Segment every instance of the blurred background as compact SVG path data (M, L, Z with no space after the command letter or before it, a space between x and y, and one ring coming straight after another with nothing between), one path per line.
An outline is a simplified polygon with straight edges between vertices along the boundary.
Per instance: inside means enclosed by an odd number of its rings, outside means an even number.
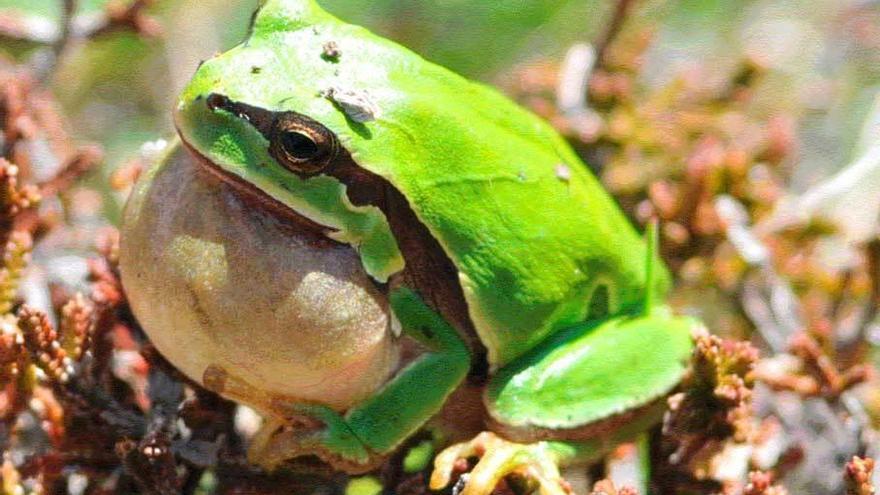
M491 84L555 124L639 225L660 217L663 254L678 281L673 300L679 310L700 316L714 334L751 343L763 355L748 362L749 427L718 438L692 435L693 448L678 464L690 481L710 479L743 490L748 470L772 471L795 493L843 493L849 485L841 470L852 455L880 455L880 389L874 373L880 344L880 247L877 237L880 198L880 0L370 0L321 0L322 5L343 19L360 24L466 76ZM96 240L118 223L128 189L159 141L174 135L169 112L178 93L200 61L241 41L256 0L0 0L0 52L4 71L27 71L29 86L43 90L70 147L95 150L90 163L61 187L47 188L40 215L44 221L30 271L21 284L24 299L51 314L74 289L87 290ZM29 179L44 186L63 175L65 159L45 159L60 147L33 137L26 147ZM127 375L122 367L117 377L143 393L145 371ZM708 493L712 490L695 482L688 489ZM138 408L149 410L149 398L139 397Z
M633 2L625 21L625 33L648 35L652 38L640 57L636 83L640 89L662 87L677 77L707 78L700 83L721 84L748 58L758 62L763 70L758 96L750 103L749 114L759 116L782 115L797 122L798 154L791 186L801 191L845 165L852 157L854 144L880 84L880 32L877 2L869 0L692 0L672 1L642 0ZM51 87L63 107L74 138L102 143L107 153L104 178L145 141L172 134L169 111L177 94L200 61L241 41L257 0L156 0L148 10L161 27L161 36L147 37L127 32L72 46L52 76ZM500 0L496 1L454 0L427 2L392 0L326 0L322 3L333 13L401 43L425 57L472 78L504 87L514 98L522 96L510 81L532 67L532 77L544 67L552 79L550 64L560 63L573 43L598 41L614 15L615 2L603 0ZM59 37L63 2L56 0L0 0L0 22L10 36L0 47L20 60L39 55L40 43ZM83 28L104 10L108 0L83 0L77 3L77 20ZM118 219L118 201L107 205L111 219Z

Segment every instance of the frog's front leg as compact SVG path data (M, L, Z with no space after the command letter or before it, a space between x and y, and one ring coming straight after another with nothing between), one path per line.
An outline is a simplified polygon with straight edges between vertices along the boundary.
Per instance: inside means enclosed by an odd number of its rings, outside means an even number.
M390 294L391 307L399 321L403 332L423 345L428 350L401 370L372 396L343 414L338 413L329 407L313 404L286 404L275 400L270 407L277 417L269 419L252 444L249 455L252 461L271 470L285 460L306 455L314 455L337 468L353 473L371 470L383 461L384 457L440 410L447 398L466 376L470 365L470 353L465 343L454 329L409 289L396 289Z
M348 465L353 471L365 470L375 463L366 447L356 438L338 413L327 407L313 404L298 403L286 398L281 398L262 392L260 388L248 383L219 366L211 365L204 371L202 381L206 388L229 399L252 405L264 415L263 423L251 442L248 456L252 462L270 469L288 459L303 455L314 455L341 469Z
M514 473L534 484L542 495L566 494L567 487L559 474L558 465L597 460L619 443L632 440L660 419L665 405L663 399L680 380L685 372L692 346L691 335L695 322L691 319L671 316L664 308L657 308L648 315L627 315L586 323L564 330L502 368L493 376L483 396L495 433L484 433L469 441L449 447L436 458L430 488L439 490L450 482L452 473L461 461L471 458L480 459L464 481L463 495L488 495L503 477Z

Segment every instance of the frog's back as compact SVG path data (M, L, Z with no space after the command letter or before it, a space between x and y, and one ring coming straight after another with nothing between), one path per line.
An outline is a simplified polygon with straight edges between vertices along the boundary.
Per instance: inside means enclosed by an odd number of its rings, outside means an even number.
M459 270L461 283L475 327L489 350L492 363L507 363L556 330L587 319L595 289L604 284L611 312L640 304L644 297L646 247L609 195L553 129L539 119L486 89L462 82L443 95L412 92L410 105L399 112L412 116L411 133L430 131L437 138L426 137L424 156L411 169L387 176L407 196L415 212L434 234Z
M375 119L362 124L353 121L320 96L309 102L285 102L289 109L308 107L309 114L335 131L359 165L389 180L406 197L417 216L434 235L457 268L470 315L494 365L506 364L558 329L587 319L594 287L605 285L613 308L633 307L644 298L645 246L622 212L563 139L545 122L488 87L471 82L395 44L332 18L321 17L321 23L296 29L286 50L274 55L290 67L307 57L318 57L328 42L333 40L340 52L339 60L327 63L327 75L309 75L322 84L367 95L377 111ZM663 287L668 283L664 273L658 280Z

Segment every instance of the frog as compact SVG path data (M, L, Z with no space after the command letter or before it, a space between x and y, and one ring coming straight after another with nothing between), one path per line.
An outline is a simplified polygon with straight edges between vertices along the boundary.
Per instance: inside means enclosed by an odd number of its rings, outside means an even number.
M143 210L154 177L170 172L148 171L126 208L120 259L123 281L135 314L162 353L209 389L257 410L265 420L249 447L249 460L271 470L297 459L316 458L333 468L353 474L374 470L469 391L477 397L480 432L447 446L435 457L430 488L447 488L462 460L479 459L468 476L460 478L464 495L489 495L501 479L512 474L524 477L544 494L567 494L560 467L598 459L617 444L635 439L662 418L666 398L686 374L698 320L675 314L663 301L673 282L657 250L656 228L641 236L589 168L550 124L489 86L465 78L359 26L339 20L313 0L263 0L256 11L244 42L201 63L180 95L173 112L179 140L173 154L246 201L232 213L212 216L212 221L239 224L254 214L278 233L262 251L262 230L250 241L226 235L224 249L159 241L164 258L148 261L138 246L150 243L150 230L185 223L202 214L176 179L164 180L174 199L152 202L153 208L174 215L175 222L153 221ZM216 317L226 309L216 287L237 264L228 257L242 242L248 245L245 263L264 256L272 258L258 268L260 284L251 284L238 317ZM280 311L260 299L293 268L329 276L336 262L327 250L344 254L344 266L312 296L298 298L293 310ZM149 275L175 259L182 296L164 296ZM318 302L338 293L348 280L357 286L344 299L364 301L337 325L333 306ZM194 279L214 304L189 304ZM276 357L300 345L303 362ZM371 314L368 331L353 322L361 311ZM311 322L284 320L296 311L312 313ZM196 360L186 349L213 346ZM373 342L353 354L347 347L367 341ZM168 317L173 310L197 316ZM296 252L296 263L280 263ZM192 275L203 264L208 275Z

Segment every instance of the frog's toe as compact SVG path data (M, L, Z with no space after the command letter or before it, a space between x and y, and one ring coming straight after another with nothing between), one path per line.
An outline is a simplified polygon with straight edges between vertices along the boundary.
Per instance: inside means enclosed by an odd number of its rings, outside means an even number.
M472 440L451 446L442 452L435 458L434 469L430 482L430 488L435 491L446 487L450 482L454 473L461 470L467 459L475 457L480 458L470 473L463 475L463 488L459 495L489 495L507 475L514 475L523 479L542 495L566 495L570 493L567 483L561 478L555 457L548 451L546 443L520 444L505 440L490 432L483 432Z
M253 440L248 451L248 460L252 463L260 466L268 471L272 471L287 460L306 455L313 455L326 459L330 454L320 447L318 430L295 429L278 423L268 427L264 426Z
M285 420L273 419L268 420L254 438L248 452L249 461L271 471L286 461L305 456L313 456L334 467L353 474L359 474L373 469L381 463L382 457L374 454L367 449L346 425L342 417L328 408L310 405L286 405L288 416Z

